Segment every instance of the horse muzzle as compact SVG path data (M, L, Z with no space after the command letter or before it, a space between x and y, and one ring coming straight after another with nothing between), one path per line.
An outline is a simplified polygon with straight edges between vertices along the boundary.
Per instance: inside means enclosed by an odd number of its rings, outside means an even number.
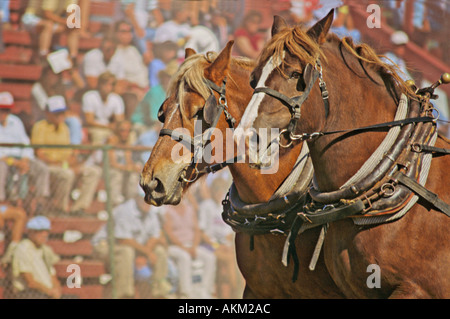
M145 201L149 204L154 206L171 205L176 205L181 201L182 185L180 182L176 181L173 185L170 186L161 178L154 176L151 180L141 176L140 186L141 186L145 193Z

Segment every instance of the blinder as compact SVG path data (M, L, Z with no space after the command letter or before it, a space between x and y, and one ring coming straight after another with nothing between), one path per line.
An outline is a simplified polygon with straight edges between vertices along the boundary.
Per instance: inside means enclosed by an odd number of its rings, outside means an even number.
M163 106L167 100L167 98L161 105L158 111L157 116L158 120L162 123L166 122L165 121L165 117L163 109Z
M277 99L287 106L291 114L291 119L286 129L283 129L280 133L279 140L282 135L287 135L291 141L288 144L284 145L280 143L279 146L286 148L291 146L293 140L300 139L301 135L295 135L296 127L301 115L301 107L308 97L317 79L319 79L319 83L324 103L326 117L328 117L329 112L328 93L326 88L326 84L323 80L322 69L319 59L318 59L315 66L309 63L305 67L303 71L303 77L298 79L299 81L303 80L306 86L302 94L294 97L289 97L273 89L266 87L259 87L255 89L253 94L258 93L264 93ZM299 88L299 82L296 87Z
M224 78L222 86L220 87L213 82L205 78L205 82L211 90L211 94L205 102L202 112L202 120L210 127L215 128L223 111L230 127L233 128L236 121L233 116L229 113L225 94L226 84L226 78ZM160 130L160 136L170 136L175 140L182 143L187 147L190 148L192 153L194 153L190 164L186 169L191 168L195 176L189 180L184 177L180 178L185 182L194 182L201 172L197 169L198 161L200 150L205 148L206 144L210 142L213 130L208 130L200 135L192 137L189 135L184 134L171 129L163 129ZM164 123L165 119L162 107L167 100L167 98L158 110L158 120ZM206 168L207 172L222 168L221 164L217 164L212 168ZM213 90L220 94L218 103L213 92Z
M221 110L218 106L218 104L214 94L211 94L208 99L207 99L203 108L203 118L206 123L210 126L215 126L213 122L216 118L218 119L220 115L221 111Z

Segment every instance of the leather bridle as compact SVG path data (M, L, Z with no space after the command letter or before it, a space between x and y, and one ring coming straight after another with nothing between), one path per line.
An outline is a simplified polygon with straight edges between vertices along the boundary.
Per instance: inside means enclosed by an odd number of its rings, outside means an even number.
M273 89L266 87L256 87L253 94L260 93L264 93L272 97L277 99L283 103L283 105L287 106L291 114L291 118L287 127L281 131L278 138L279 142L282 135L287 135L290 140L288 144L284 145L280 143L278 144L282 147L287 148L291 146L293 141L301 139L302 135L296 135L295 133L297 125L301 115L301 107L308 97L317 79L319 79L319 85L324 105L326 118L328 117L329 111L329 105L328 96L329 96L325 81L323 79L322 67L319 59L317 59L315 65L308 63L303 70L303 79L306 84L305 90L300 95L293 97L289 97Z
M229 127L233 129L237 120L229 113L226 96L226 76L220 87L208 79L204 80L211 92L203 107L201 116L202 120L201 123L209 128L201 134L193 137L175 130L164 128L160 130L159 136L169 136L176 141L183 143L186 147L190 149L193 154L190 164L182 171L180 177L181 181L188 183L194 182L202 173L206 173L215 172L234 162L237 158L233 159L233 162L228 161L221 163L210 165L200 170L198 169L198 165L201 160L203 152L206 146L211 140L213 132L212 128L216 128L218 122L223 112ZM162 122L164 121L161 105L158 115L158 119ZM191 169L190 177L186 179L186 171ZM213 91L219 93L219 99L217 100Z

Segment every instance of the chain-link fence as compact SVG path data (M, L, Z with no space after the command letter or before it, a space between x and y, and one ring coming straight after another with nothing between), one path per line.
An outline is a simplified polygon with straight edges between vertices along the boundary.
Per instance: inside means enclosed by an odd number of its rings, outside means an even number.
M30 286L19 271L39 272L39 262L30 251L25 261L19 257L25 242L31 239L30 233L33 229L29 223L38 216L45 216L51 224L45 245L50 246L57 257L53 262L43 259L49 270L54 269L59 283L61 297L90 299L109 298L171 298L186 297L180 290L180 266L185 268L169 256L163 217L166 209L139 204L143 199L138 185L140 169L152 148L146 147L123 147L108 145L42 145L0 144L0 149L21 149L22 157L5 157L0 160L0 241L1 268L0 273L0 298L21 298L20 289ZM204 243L206 250L215 251L214 278L210 285L211 297L241 297L243 282L237 267L233 245L221 245L208 246ZM181 209L191 209L198 214L199 208L208 197L206 181L199 181ZM207 266L199 258L192 262L190 273L194 294L189 297L203 298L199 286ZM132 239L143 244L148 241L148 229L153 229L156 235L163 240L153 248L149 255L125 240ZM47 163L40 159L55 152L70 152L70 160L59 163ZM135 166L131 168L118 164L116 158L123 158L126 153L130 153ZM136 223L135 213L139 208L150 212L152 217L143 217ZM220 219L220 207L216 205L215 217ZM127 229L131 229L130 238L126 238ZM223 193L216 198L223 198Z

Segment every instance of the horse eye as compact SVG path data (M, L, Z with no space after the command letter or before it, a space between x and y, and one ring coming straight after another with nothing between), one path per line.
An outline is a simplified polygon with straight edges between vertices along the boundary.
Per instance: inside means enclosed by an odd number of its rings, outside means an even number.
M194 114L193 118L196 119L200 118L201 120L203 117L203 108L201 108Z
M254 74L251 74L250 79L250 85L254 90L257 84L257 82L255 78Z
M163 107L161 107L158 112L157 115L158 120L162 123L166 122L165 121L165 117L164 112L162 108Z
M297 71L294 71L292 72L290 77L293 79L299 79L302 75L301 73Z

